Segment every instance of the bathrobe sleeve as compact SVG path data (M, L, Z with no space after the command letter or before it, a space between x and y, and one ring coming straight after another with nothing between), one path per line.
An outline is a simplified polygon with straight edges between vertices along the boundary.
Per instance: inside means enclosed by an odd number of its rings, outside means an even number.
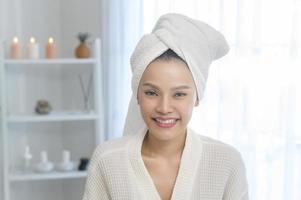
M231 173L229 177L224 191L223 200L247 200L249 199L248 194L248 188L245 165L242 158L238 151L236 156L234 156L233 162L233 166L231 170Z
M100 157L97 150L96 150L92 157L91 161L89 165L88 173L83 200L109 200L110 195L107 189L105 181L101 167L101 162Z

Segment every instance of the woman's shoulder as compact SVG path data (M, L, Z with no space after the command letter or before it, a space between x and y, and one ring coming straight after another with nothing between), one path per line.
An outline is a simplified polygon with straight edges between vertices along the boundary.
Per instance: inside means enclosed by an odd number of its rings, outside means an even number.
M195 137L197 137L202 147L203 156L210 158L210 160L215 160L218 162L223 162L223 164L229 163L227 164L232 165L234 164L235 166L240 165L244 165L242 157L240 152L233 146L229 144L225 143L221 141L207 136L201 135L195 133Z
M98 157L98 158L107 156L108 155L112 155L110 154L125 152L127 147L130 140L130 136L123 136L123 137L112 139L104 142L98 145L95 150L93 154L93 157Z
M224 142L221 141L207 136L201 135L199 135L200 139L201 140L203 144L215 149L219 149L223 151L225 151L231 153L239 154L238 150L233 146Z

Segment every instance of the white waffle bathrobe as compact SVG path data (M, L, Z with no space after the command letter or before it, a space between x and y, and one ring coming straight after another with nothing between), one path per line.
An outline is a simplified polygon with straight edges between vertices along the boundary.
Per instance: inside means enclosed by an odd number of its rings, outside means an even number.
M248 200L248 190L243 161L239 153L232 147L226 144L220 142L197 134L188 128L184 150L182 156L178 174L172 195L172 200ZM141 147L146 130L138 134L127 136L107 142L99 146L94 153L90 164L86 188L83 200L160 200L159 194L144 164L141 154Z

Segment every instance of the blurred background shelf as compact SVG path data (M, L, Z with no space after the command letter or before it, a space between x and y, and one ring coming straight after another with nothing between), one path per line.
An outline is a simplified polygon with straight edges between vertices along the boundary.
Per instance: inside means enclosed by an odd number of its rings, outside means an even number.
M82 178L86 178L87 174L87 172L86 171L80 172L82 171L74 171L70 172L54 172L42 174L37 173L25 174L11 174L9 178L9 180L13 182L22 181L27 181L42 180L46 180L65 179L69 179Z
M60 58L56 59L19 59L21 60L7 59L3 62L6 66L19 65L17 66L22 67L22 65L27 65L38 64L42 65L53 64L92 64L96 63L97 60L93 58L87 59L68 58Z
M8 118L8 122L13 123L19 123L30 122L40 122L63 121L73 121L90 120L94 120L98 119L98 115L94 112L87 113L81 112L83 113L65 112L60 112L62 113L57 113L46 115L40 115L34 114L26 115L28 114L18 115L9 115Z

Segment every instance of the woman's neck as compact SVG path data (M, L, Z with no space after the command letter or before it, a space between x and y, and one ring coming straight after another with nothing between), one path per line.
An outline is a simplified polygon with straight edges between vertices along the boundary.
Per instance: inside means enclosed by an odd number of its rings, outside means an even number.
M186 137L186 132L180 135L172 140L165 141L159 140L153 136L148 132L145 136L142 146L142 153L144 156L153 157L157 157L157 156L169 158L172 156L181 156L182 153L185 145Z

